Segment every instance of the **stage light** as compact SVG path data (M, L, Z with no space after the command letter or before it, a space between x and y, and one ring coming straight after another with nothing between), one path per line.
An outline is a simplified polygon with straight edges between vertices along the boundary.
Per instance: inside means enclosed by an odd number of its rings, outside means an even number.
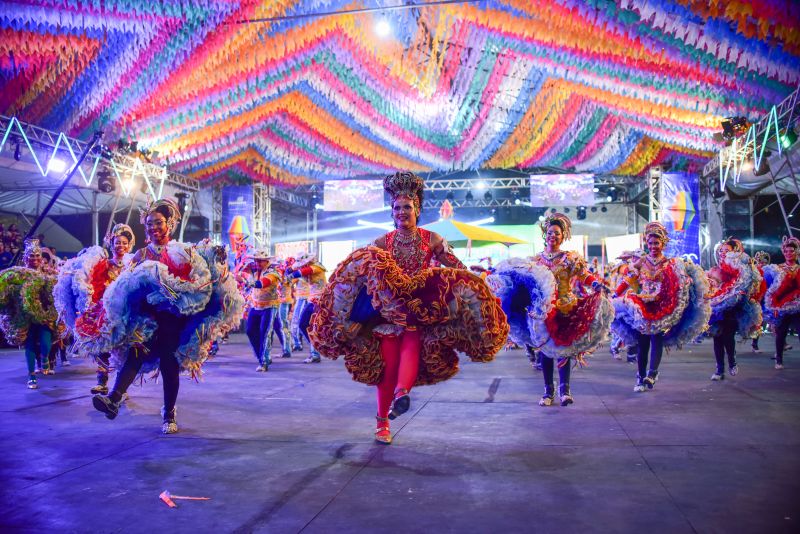
M557 212L556 208L551 208L550 211L550 213L555 214Z
M596 206L592 206L591 208L591 212L594 213L598 212L597 211L597 207Z
M453 201L455 197L454 193L452 191L448 191L446 195L446 199L449 201Z
M67 167L67 163L60 159L56 158L52 158L48 163L48 169L57 172L63 172Z
M356 221L360 226L372 228L377 228L383 230L387 230L392 231L394 228L392 223L376 223L369 221L367 221L360 219Z
M468 191L465 196L466 203L467 202L472 202L474 198L474 197L471 191Z
M602 206L601 208L601 212L606 213L608 210L606 206Z
M540 215L538 218L539 222L544 222L545 218L543 215Z
M492 200L492 194L490 191L486 191L484 194L484 198L487 202Z
M601 190L597 187L594 187L593 190L594 193L597 193Z
M474 225L475 226L479 226L483 224L490 224L495 222L495 218L492 216L484 218L483 218L473 221L467 222L466 224Z
M104 193L109 194L115 190L115 183L113 178L110 173L104 172L99 174L98 175L98 180L97 184L98 190Z
M585 220L586 218L586 207L584 206L579 206L576 211L577 211L577 219L580 220Z
M606 197L606 201L610 203L614 200L613 199L611 195L609 195Z
M487 185L483 180L479 181L475 184L475 189L479 191L483 191L483 190L487 189Z
M123 189L126 191L126 194L131 192L135 186L136 184L135 179L132 177L127 177L122 180Z
M520 205L521 204L521 200L519 198L515 198L514 200L514 204L516 205Z
M792 128L788 128L784 134L780 136L781 147L785 149L790 147L796 142L798 137Z
M375 31L378 36L382 38L385 38L392 34L392 28L387 20L382 18L376 23L375 27Z
M747 160L749 161L744 162L741 169L744 172L748 172L753 170L754 166L752 160Z
M564 213L567 214L571 213L570 212L570 208L569 207L565 207L564 209Z
M321 203L316 203L314 206L316 210L324 210L324 205L320 204Z
M15 147L14 156L15 161L20 161L21 159L21 148L20 143L18 140Z

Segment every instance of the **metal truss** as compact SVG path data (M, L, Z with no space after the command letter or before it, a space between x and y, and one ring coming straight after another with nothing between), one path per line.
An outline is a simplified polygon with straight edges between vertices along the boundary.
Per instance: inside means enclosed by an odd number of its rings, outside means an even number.
M117 184L126 196L130 196L132 179L141 178L146 186L144 190L149 196L155 199L161 198L164 185L170 185L189 192L197 192L200 188L199 181L168 170L160 166L114 150L108 147L102 147L88 156L78 172L84 182L79 187L97 190L97 176L105 172L116 176ZM51 173L60 174L53 169L52 160L67 158L69 165L77 162L78 156L87 146L87 142L58 133L21 121L16 118L0 115L0 131L2 135L0 142L0 151L5 146L26 147L41 174L46 177ZM44 151L46 157L41 157Z
M215 184L212 189L212 206L211 229L210 236L213 243L218 245L223 243L222 236L222 190L221 185Z
M721 189L724 190L726 183L730 178L735 185L739 179L747 161L753 158L753 168L759 168L767 150L777 150L780 154L783 150L779 138L782 133L792 126L793 120L800 112L800 87L779 104L773 107L768 114L756 123L751 125L743 136L735 138L730 145L722 148L717 157L711 159L705 166L703 170L703 176L709 176L718 171Z
M253 183L253 236L257 247L269 250L271 245L271 204L274 187L267 184L259 183Z
M775 169L770 168L769 176L776 195L776 201L780 208L789 236L794 236L796 231L800 235L800 227L792 224L792 221L798 221L795 215L800 207L800 182L795 167L788 156L787 152L784 152L780 166ZM788 169L788 174L779 178L775 177ZM777 186L781 182L781 187Z
M649 169L647 177L648 193L648 209L649 221L657 221L660 219L661 207L660 198L661 190L660 192L662 173L662 168L659 166L654 166Z

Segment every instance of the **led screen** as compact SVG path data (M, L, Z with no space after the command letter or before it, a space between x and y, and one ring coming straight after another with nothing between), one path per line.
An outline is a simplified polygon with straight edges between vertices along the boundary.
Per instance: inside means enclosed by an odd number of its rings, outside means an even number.
M594 205L594 176L590 174L560 174L556 175L530 175L531 205L535 207L589 206Z
M324 211L362 211L381 208L384 204L383 180L334 180L324 182Z

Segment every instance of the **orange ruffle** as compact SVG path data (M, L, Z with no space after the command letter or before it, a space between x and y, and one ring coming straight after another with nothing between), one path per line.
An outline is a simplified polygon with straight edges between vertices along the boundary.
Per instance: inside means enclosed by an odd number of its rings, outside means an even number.
M458 370L458 358L456 351L465 352L473 361L490 362L505 343L509 328L500 304L482 279L468 271L448 268L427 268L412 276L405 274L388 252L374 246L354 251L334 272L319 299L318 308L312 318L309 334L313 345L324 356L335 359L344 355L346 367L356 381L372 385L379 383L384 366L379 349L379 340L373 331L376 326L387 323L404 328L418 328L422 336L419 373L416 385L434 384L452 377ZM362 286L366 289L380 315L378 322L363 324L349 320L353 304Z

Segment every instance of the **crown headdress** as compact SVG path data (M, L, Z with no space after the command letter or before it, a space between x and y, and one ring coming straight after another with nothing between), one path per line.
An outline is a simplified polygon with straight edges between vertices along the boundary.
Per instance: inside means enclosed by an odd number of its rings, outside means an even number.
M563 235L563 240L566 241L571 238L571 221L567 215L560 213L551 213L541 222L540 227L541 227L543 236L546 235L547 230L551 225L556 224L562 229Z
M33 238L25 240L24 246L23 259L25 262L30 257L36 255L42 256L42 248L39 239Z
M113 245L113 240L115 237L122 236L128 238L130 248L133 248L135 244L135 236L130 226L123 223L117 223L105 237L104 240L104 246L111 248Z
M144 209L140 209L140 221L144 226L146 223L146 218L162 206L166 207L170 215L167 218L167 224L170 232L172 234L181 218L180 209L174 201L170 199L162 199L153 202L149 202Z
M652 236L656 237L664 243L666 243L670 240L668 234L666 227L662 223L654 221L655 222L649 222L645 227L645 238Z
M800 239L797 238L792 236L784 236L782 240L782 244L781 246L782 248L788 245L794 246L796 248L800 249Z
M404 196L409 197L414 203L418 215L421 209L422 197L424 186L423 179L411 172L398 172L385 178L383 183L385 191L390 195L392 203L399 197Z
M765 251L757 251L754 255L754 257L755 261L760 263L762 262L766 263L770 263L771 259L771 257L769 253Z

